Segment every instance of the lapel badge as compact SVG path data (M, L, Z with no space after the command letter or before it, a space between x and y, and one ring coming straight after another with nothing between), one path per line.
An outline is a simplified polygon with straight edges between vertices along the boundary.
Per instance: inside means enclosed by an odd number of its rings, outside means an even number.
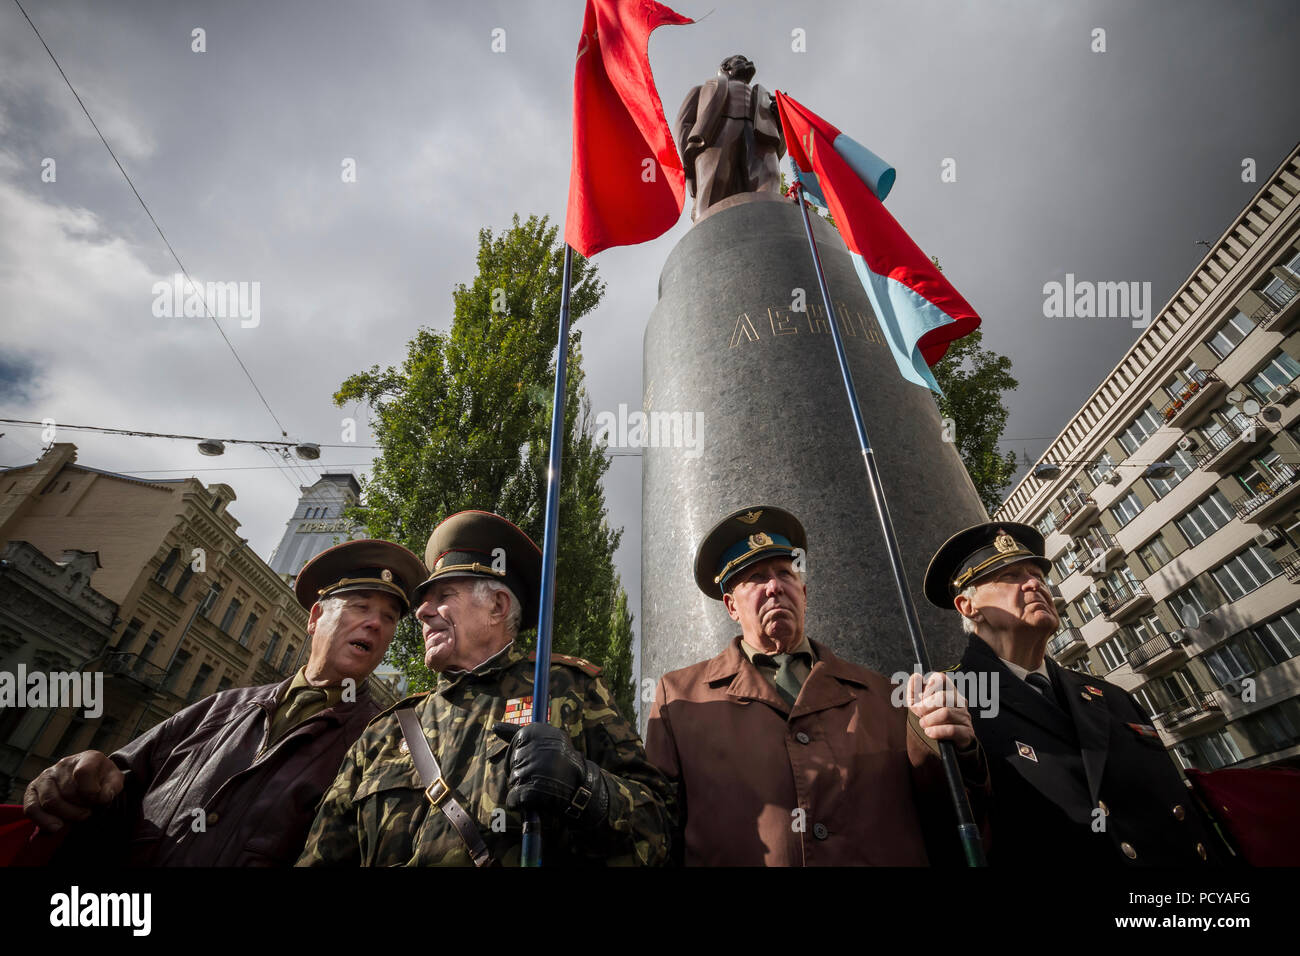
M760 508L760 510L747 512L743 515L737 516L737 520L747 524L754 524L761 516L763 512Z
M1085 690L1080 692L1081 699L1085 701L1089 701L1093 699L1091 695Z
M1019 741L1015 741L1016 748L1019 756L1037 763L1038 759L1034 750L1030 745L1023 743Z
M401 755L409 755L410 751L409 745L404 736L398 748Z
M507 723L522 725L532 722L532 705L533 697L529 696L514 698L507 700L503 721Z
M1104 696L1102 690L1094 686L1090 685L1085 685L1086 690L1096 697Z
M1145 736L1159 739L1159 734L1152 724L1128 723L1127 726L1140 736Z

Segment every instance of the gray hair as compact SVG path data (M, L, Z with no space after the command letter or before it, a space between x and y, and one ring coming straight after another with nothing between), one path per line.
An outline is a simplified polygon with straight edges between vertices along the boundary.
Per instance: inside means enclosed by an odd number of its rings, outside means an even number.
M522 609L518 598L510 588L498 581L486 578L475 578L471 593L479 606L485 606L492 602L494 594L499 591L506 593L509 599L509 607L506 620L506 628L512 640L518 635L522 618Z
M963 614L961 617L961 624L963 633L968 634L976 634L977 630L976 621L969 617ZM977 589L977 585L971 583L958 595L973 601Z

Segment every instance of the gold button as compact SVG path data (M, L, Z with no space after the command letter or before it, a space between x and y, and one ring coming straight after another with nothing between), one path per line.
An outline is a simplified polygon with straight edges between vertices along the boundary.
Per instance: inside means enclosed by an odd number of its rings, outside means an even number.
M1185 816L1185 811L1182 805L1174 805L1172 811L1175 818L1180 821L1184 820Z
M1132 845L1127 842L1121 842L1121 851L1130 859L1136 859L1137 855L1136 851Z
M207 814L206 822L209 824L215 824L219 819L219 814L215 812L211 812Z
M1203 843L1198 843L1196 848L1198 854L1202 860L1207 860L1207 852L1205 847Z
M1104 801L1099 800L1098 805L1102 811L1104 815L1109 816L1110 812L1107 806Z
M1082 691L1080 695L1084 701L1089 701L1093 698L1086 691Z

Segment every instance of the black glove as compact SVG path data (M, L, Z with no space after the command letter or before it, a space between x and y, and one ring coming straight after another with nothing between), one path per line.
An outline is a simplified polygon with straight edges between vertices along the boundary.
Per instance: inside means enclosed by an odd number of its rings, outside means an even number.
M493 729L498 736L510 742L507 758L510 767L506 805L509 809L533 811L574 822L583 827L594 827L607 819L609 798L606 784L598 766L578 753L564 730L544 723L520 725L498 722Z

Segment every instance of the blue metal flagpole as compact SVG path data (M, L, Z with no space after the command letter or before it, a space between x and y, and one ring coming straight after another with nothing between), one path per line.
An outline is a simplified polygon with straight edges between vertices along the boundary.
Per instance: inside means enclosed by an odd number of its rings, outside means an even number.
M566 404L567 351L569 324L569 307L573 250L566 242L563 277L547 479L547 495L542 552L542 564L532 708L532 722L546 722L549 708L549 682L559 518L559 498ZM531 810L526 816L523 827L521 867L539 867L542 861L541 822L537 813Z
M903 571L902 561L873 451L867 436L851 373L812 229L802 184L796 177L794 192L800 209L831 331L838 362L845 386L860 447L866 466L869 482L916 659L924 675L931 672L931 662L921 631L914 602ZM958 820L958 829L968 866L986 866L981 840L962 781L954 744L947 740L938 741L941 760Z

